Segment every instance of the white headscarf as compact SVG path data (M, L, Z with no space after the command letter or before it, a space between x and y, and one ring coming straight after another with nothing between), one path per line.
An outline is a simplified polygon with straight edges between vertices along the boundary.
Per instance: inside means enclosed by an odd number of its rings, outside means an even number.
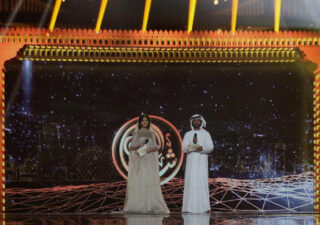
M193 120L198 119L199 119L203 122L202 123L200 127L200 129L205 128L206 126L206 122L203 116L199 114L193 114L195 115L191 116L190 121L190 125L192 130L194 130L194 128L192 124Z

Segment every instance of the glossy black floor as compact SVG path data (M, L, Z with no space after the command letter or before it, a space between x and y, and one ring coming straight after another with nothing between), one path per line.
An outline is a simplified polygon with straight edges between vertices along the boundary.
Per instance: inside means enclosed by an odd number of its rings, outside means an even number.
M307 225L320 224L320 214L306 213L228 213L221 213L202 214L194 214L172 213L168 215L132 214L71 214L7 214L2 218L5 223L0 224L13 225L58 225L62 224L69 225L148 225L201 225L218 224L229 225L238 224L242 225L253 224L267 225L271 224L288 225Z

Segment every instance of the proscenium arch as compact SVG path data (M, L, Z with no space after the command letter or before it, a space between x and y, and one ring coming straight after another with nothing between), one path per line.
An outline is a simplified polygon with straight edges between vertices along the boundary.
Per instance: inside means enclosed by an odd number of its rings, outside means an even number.
M156 63L160 62L175 63L237 63L241 62L250 63L264 62L269 63L289 63L298 60L314 62L317 68L312 69L315 76L314 91L314 192L315 196L314 203L314 212L320 212L320 92L320 32L306 32L286 31L277 33L266 31L255 31L251 32L241 31L233 33L228 31L200 31L189 34L185 31L148 31L144 32L133 30L102 30L98 35L94 30L56 29L51 33L47 29L12 28L3 33L4 28L0 28L0 33L5 35L0 36L0 64L2 68L0 85L1 89L1 117L0 124L1 134L0 146L1 152L0 173L1 177L0 186L1 191L0 208L1 212L5 212L5 126L5 106L4 77L5 73L4 62L15 57L24 60L59 61L96 62L125 62L138 63L145 62Z

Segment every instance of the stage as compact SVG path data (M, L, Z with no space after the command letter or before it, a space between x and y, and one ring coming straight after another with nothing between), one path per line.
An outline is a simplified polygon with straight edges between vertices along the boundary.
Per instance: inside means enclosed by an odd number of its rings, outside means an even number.
M105 214L6 214L6 225L25 225L29 224L36 225L53 224L84 225L98 225L102 224L115 225L123 225L127 224L131 225L135 224L144 225L158 224L167 225L171 224L178 225L183 224L187 225L192 224L196 225L223 224L240 224L244 225L249 224L285 224L296 225L301 224L305 225L318 224L320 218L320 214L306 213L256 213L245 212L241 213L231 212L225 213L217 212L213 212L210 214L196 214L174 213L167 215L157 215L135 214L126 214L124 215L107 213Z
M134 225L170 224L175 225L244 224L320 224L320 33L319 0L269 0L153 1L96 1L90 0L68 1L61 0L47 1L3 0L0 4L0 88L1 92L0 109L0 225L75 224L97 225L101 224ZM144 142L154 141L152 163L145 165L132 157L135 146L136 131L143 127L139 115L149 114L148 127L152 133ZM186 134L194 129L195 114L201 114L201 123L209 134L206 138L211 147L206 150L195 132L191 143L200 145L195 149L203 152L190 152L185 144ZM156 207L137 207L138 202L149 206L163 201L153 200L156 192L148 185L156 182L157 194L161 192L169 214L122 214L124 206L131 211L155 212ZM211 212L206 214L181 213L182 209L189 205L200 205L209 199ZM202 186L208 187L208 196L192 198L191 204L183 197L204 192ZM208 154L198 162L189 171L190 159L197 154ZM133 168L141 168L134 179L140 186L131 194ZM202 180L189 182L190 171ZM142 171L154 172L151 177L144 176ZM196 191L189 194L189 186L194 186ZM201 212L210 209L207 203L205 210L187 210Z

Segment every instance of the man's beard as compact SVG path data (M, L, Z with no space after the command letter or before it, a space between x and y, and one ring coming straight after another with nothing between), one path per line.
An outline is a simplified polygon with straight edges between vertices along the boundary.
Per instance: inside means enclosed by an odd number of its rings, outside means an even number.
M201 124L194 125L193 123L193 127L196 129L200 128L201 126Z

